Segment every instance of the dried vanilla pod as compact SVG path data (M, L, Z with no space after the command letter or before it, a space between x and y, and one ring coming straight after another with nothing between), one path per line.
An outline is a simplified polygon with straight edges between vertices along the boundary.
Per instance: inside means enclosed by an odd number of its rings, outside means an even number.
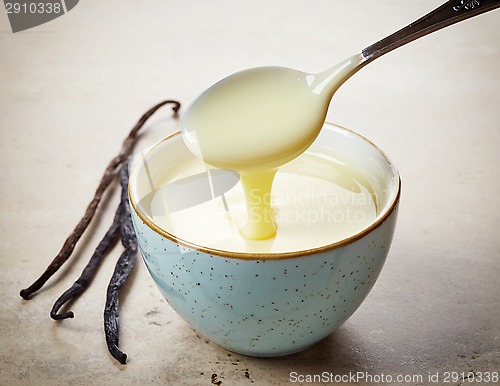
M60 320L74 317L73 311L69 311L64 313L58 314L59 310L64 304L80 295L91 283L103 258L107 255L116 244L119 238L122 214L121 203L117 210L112 224L96 248L86 267L83 270L81 275L74 284L59 297L54 304L52 309L49 315L55 320Z
M127 279L135 263L138 249L138 244L136 236L134 232L128 199L128 180L129 176L128 169L130 159L123 163L120 172L120 181L122 188L120 208L121 208L121 218L120 236L122 244L125 249L119 258L107 289L106 303L104 311L104 328L108 349L112 356L122 364L125 364L127 356L118 346L119 340L119 299L120 291Z
M32 284L28 288L20 290L20 296L27 300L31 298L59 269L69 258L74 250L77 243L90 223L96 212L98 206L102 199L103 195L109 186L123 161L132 153L134 146L138 139L138 134L140 130L151 116L161 107L171 103L175 115L180 107L180 103L173 100L166 100L154 106L143 115L136 124L123 142L119 154L112 159L108 165L91 201L87 207L84 215L64 243L60 251L40 277Z
M166 100L150 108L138 121L123 142L120 153L111 160L106 169L93 198L87 207L84 215L66 240L57 256L53 260L39 278L29 287L20 291L20 295L28 301L57 271L70 257L77 243L89 225L97 210L99 204L116 174L120 175L121 192L120 201L112 224L96 248L92 256L78 279L55 301L50 314L53 319L59 320L74 317L73 311L58 313L63 306L86 290L91 283L103 258L110 252L120 238L125 249L117 262L107 290L104 314L104 328L109 351L120 363L125 364L127 356L118 348L119 334L119 313L118 306L120 291L128 277L135 263L138 246L133 227L128 199L128 170L130 162L130 155L137 140L139 131L153 114L164 105L171 104L175 116L180 108L180 103L173 100Z

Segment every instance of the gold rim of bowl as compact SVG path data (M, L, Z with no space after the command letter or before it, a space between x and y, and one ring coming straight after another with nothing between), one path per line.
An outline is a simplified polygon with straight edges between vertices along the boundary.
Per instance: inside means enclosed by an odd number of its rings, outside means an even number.
M401 189L401 179L399 173L385 153L376 145L371 141L365 137L349 129L336 124L325 122L325 124L340 128L351 133L365 141L375 148L382 156L390 167L397 179L397 191L389 207L377 217L375 221L367 227L355 234L347 238L323 246L291 252L259 253L226 251L202 246L179 238L157 225L152 219L140 211L137 207L132 197L130 186L130 180L128 190L129 200L135 212L146 225L161 236L166 238L181 246L191 249L195 251L226 258L245 260L276 260L297 258L333 250L345 246L358 240L372 232L384 223L387 218L392 214L400 201ZM147 154L162 143L182 133L178 131L160 141L148 150ZM134 163L133 168L137 167Z

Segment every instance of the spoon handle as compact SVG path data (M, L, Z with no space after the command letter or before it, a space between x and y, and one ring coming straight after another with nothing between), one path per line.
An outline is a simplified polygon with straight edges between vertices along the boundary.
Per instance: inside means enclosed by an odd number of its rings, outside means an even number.
M421 18L410 24L402 29L362 50L362 54L366 60L364 64L381 56L393 50L419 38L446 27L456 23L500 7L500 0L450 0Z

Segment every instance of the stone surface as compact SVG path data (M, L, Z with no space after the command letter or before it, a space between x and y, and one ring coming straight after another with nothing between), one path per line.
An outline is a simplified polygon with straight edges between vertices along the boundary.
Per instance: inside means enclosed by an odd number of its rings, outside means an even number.
M417 18L442 2L433 0L319 1L159 1L138 2L85 0L67 14L37 28L12 34L5 13L0 14L0 235L0 385L88 385L91 378L99 385L133 384L190 385L279 385L293 383L292 371L298 375L366 373L372 375L423 375L406 384L432 384L428 375L439 373L441 384L446 371L500 372L500 246L498 238L500 181L498 175L500 136L499 94L500 10L440 31L387 55L359 72L337 92L327 119L360 132L381 147L399 167L403 182L403 196L394 243L381 276L363 305L339 330L313 348L287 358L259 359L231 354L197 336L166 304L140 260L121 299L121 346L130 358L126 367L115 362L107 352L103 334L102 317L106 286L121 249L116 248L103 264L90 289L70 306L76 318L57 323L48 316L53 301L76 279L112 218L117 194L106 200L100 220L92 225L93 235L84 238L73 259L30 301L21 300L19 290L28 286L45 269L81 216L109 159L117 152L123 137L146 109L164 98L178 98L185 106L208 86L229 73L251 66L274 64L318 72ZM179 123L165 110L151 120L137 150L143 149L177 129Z

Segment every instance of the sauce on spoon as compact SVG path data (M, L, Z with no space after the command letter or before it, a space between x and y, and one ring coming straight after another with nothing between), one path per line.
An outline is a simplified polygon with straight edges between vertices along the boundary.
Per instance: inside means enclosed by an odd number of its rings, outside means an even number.
M181 124L181 129L185 143L190 150L207 164L218 168L235 170L240 173L246 199L248 214L248 223L241 231L247 239L267 239L277 234L270 201L272 184L277 168L292 160L305 151L316 138L324 123L330 100L337 89L357 70L365 59L360 53L345 60L334 67L319 74L311 74L283 67L263 67L242 71L221 80L198 97L188 109Z

